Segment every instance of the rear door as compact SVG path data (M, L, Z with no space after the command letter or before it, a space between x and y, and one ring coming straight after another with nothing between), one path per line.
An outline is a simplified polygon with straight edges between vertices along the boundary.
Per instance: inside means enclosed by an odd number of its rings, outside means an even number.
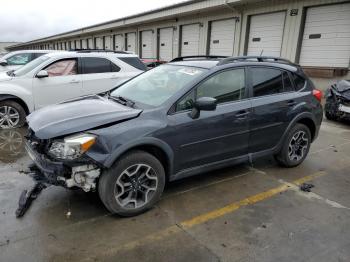
M280 70L276 68L260 67L250 67L248 73L250 77L250 83L252 90L252 115L250 121L250 128L249 151L252 153L270 149L277 145L293 116L293 112L295 107L298 102L300 95L296 93L287 71Z
M34 96L35 110L51 104L59 103L72 98L79 97L82 93L82 85L81 76L78 70L78 63L77 59L73 58L63 59L56 61L45 67L42 69L47 71L50 77L42 78L38 78L34 77L33 82L33 90Z
M120 75L119 71L122 70L118 66L107 58L95 57L81 57L82 70L83 86L82 90L84 95L94 94L107 91L115 87L119 83L120 79Z
M179 161L174 166L180 166L180 169L186 169L209 164L210 163L243 156L247 154L248 150L249 128L249 115L251 108L251 102L246 97L245 68L238 68L222 71L204 81L196 88L186 96L179 100L176 106L176 113L169 116L170 125L174 125L173 141L176 141L173 147L176 148L176 158ZM213 97L217 99L218 105L216 111L201 111L199 119L192 119L189 114L194 100L201 97Z

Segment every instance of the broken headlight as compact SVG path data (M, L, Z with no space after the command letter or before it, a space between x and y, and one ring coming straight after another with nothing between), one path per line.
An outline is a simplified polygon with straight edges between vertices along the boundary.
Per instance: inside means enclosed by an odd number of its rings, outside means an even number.
M62 140L58 140L53 142L49 150L49 154L55 158L60 159L68 160L72 160L77 158L79 157L89 149L96 141L96 136L88 134L82 134L78 135L67 137Z

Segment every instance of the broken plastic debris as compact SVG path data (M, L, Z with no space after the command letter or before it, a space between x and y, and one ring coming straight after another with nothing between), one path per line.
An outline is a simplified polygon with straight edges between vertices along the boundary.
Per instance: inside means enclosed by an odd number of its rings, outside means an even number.
M304 183L300 185L300 190L306 192L311 192L311 189L315 186L312 184Z
M22 217L26 212L29 208L33 200L35 200L38 196L42 190L46 188L46 185L42 183L39 182L34 185L31 190L27 191L28 190L24 190L21 195L19 200L18 207L15 214L17 218Z

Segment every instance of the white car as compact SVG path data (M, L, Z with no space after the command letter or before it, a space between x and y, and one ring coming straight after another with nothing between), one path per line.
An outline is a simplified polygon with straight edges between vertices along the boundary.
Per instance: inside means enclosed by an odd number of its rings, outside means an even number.
M147 70L145 66L137 56L123 52L103 52L78 51L74 52L65 52L49 53L38 58L17 70L0 73L0 129L13 128L23 126L27 115L35 110L39 109L48 105L58 103L81 96L100 93L108 91L119 85L129 79Z
M23 50L19 51L16 51L8 53L2 56L0 54L0 72L14 70L16 70L28 63L41 56L48 53L53 52L55 52L52 50Z

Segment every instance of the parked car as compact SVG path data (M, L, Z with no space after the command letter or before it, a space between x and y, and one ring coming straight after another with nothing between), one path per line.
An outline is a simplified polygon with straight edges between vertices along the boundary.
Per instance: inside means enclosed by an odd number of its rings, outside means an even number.
M328 120L333 120L350 119L350 80L342 80L337 83L333 85L326 91L325 96L326 100L325 107L325 114Z
M81 188L87 192L97 190L101 199L109 211L124 216L131 216L139 214L152 207L161 197L166 181L171 181L267 155L274 155L279 163L286 167L294 167L302 163L308 154L311 143L317 138L323 115L323 111L320 102L322 94L315 87L299 66L282 59L265 57L246 57L219 59L215 57L179 59L158 67L130 80L104 96L94 95L47 107L33 113L28 117L29 133L27 137L26 148L34 163L31 169L35 176L46 183L71 188Z
M150 69L154 68L158 66L166 63L166 61L162 61L157 59L142 59L142 62L146 65L148 69Z
M77 52L60 52L47 54L42 56L19 69L13 72L0 73L0 128L11 128L23 126L25 122L26 115L42 107L85 95L94 94L107 91L113 88L117 85L143 72L146 68L137 56L128 54L121 52L110 52L81 51Z
M0 56L0 72L14 70L18 69L23 66L37 58L50 52L53 52L53 50L22 50L20 51L16 51L8 53L2 56Z

